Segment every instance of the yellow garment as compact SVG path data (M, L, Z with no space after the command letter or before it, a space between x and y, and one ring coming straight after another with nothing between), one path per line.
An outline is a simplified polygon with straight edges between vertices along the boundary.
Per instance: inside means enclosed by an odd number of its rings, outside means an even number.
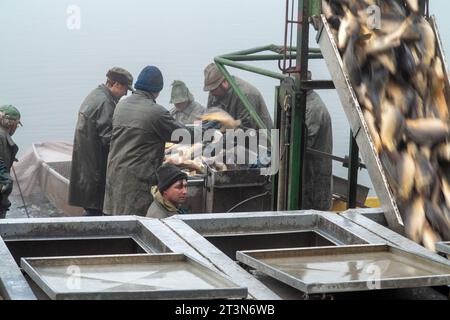
M157 186L152 186L151 191L152 196L153 194L154 200L155 201L156 201L160 204L167 210L170 212L178 213L178 208L175 206L169 201L164 198L158 189Z

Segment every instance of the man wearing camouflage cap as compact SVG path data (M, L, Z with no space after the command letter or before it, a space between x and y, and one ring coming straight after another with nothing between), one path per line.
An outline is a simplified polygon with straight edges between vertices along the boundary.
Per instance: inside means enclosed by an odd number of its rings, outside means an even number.
M178 121L184 124L191 124L198 120L200 116L204 113L205 109L201 104L195 101L193 96L183 81L175 80L172 84L171 98L170 103L176 107L171 110L172 116Z
M106 77L107 77L106 84L101 84L86 97L79 110L77 123L75 132L69 190L69 204L75 206L83 207L87 216L98 216L103 215L103 202L105 190L106 170L112 130L112 120L114 111L117 104L121 97L125 96L129 90L132 91L133 77L127 70L118 67L114 67L107 72Z
M0 219L4 219L11 204L8 198L13 188L13 182L9 172L11 168L18 150L17 146L11 137L15 132L19 124L21 124L20 120L21 116L19 111L13 105L5 105L0 107L0 200Z
M215 107L219 107L226 111L235 119L241 121L241 126L245 129L251 128L257 130L259 127L254 119L252 119L249 113L237 95L231 87L230 83L225 79L215 63L211 63L204 69L204 91L209 92L207 108ZM265 125L267 129L272 129L273 123L264 100L258 89L240 78L233 76L234 79L237 85L246 96L250 103Z

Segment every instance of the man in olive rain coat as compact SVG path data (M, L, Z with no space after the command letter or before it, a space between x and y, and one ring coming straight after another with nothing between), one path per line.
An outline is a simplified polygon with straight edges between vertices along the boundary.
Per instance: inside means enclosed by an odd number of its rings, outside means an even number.
M128 90L132 90L133 77L129 72L121 68L115 67L108 71L106 84L100 85L87 96L83 102L79 110L77 123L75 133L71 167L71 173L69 189L69 204L75 206L84 207L86 216L99 216L103 215L103 207L107 162L112 129L112 117L117 103L122 96L126 95Z
M141 72L135 84L136 91L129 97L123 100L118 104L113 117L113 129L108 163L104 207L105 213L111 215L136 215L145 216L153 200L151 193L151 188L156 182L155 171L163 163L165 143L171 141L173 130L186 128L182 124L175 120L164 107L156 103L156 99L163 87L163 77L159 69L153 66L147 66Z
M172 116L178 121L184 124L193 124L204 113L205 109L201 104L196 101L184 82L177 80L175 80L172 84L171 98L170 102L175 106L171 111Z
M215 107L219 107L226 111L235 119L241 121L241 126L245 129L254 129L258 131L259 127L256 122L251 118L250 114L244 106L239 98L232 88L229 82L224 77L215 63L211 63L204 69L204 91L209 92L207 108ZM237 85L246 96L268 130L272 129L273 123L264 100L259 90L247 82L237 77L233 77Z
M313 209L325 211L331 210L332 202L332 162L331 158L315 154L311 152L307 152L305 157L304 194L303 209ZM326 106L318 94L310 89L307 94L307 99L305 119L305 124L307 131L306 147L315 150L332 155L333 148L332 127L331 118ZM310 72L308 76L310 79Z
M13 105L5 105L0 107L0 219L4 219L8 210L11 205L11 203L8 198L13 189L13 181L10 175L10 171L14 161L18 150L17 146L11 137L15 132L18 125L21 124L20 120L21 116L19 111Z

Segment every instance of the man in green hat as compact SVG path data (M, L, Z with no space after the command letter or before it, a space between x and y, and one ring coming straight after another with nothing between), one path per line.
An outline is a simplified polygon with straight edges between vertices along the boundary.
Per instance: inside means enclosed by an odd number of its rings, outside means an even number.
M132 75L125 69L114 67L107 72L106 77L106 84L101 84L86 97L81 106L78 115L78 121L76 126L73 149L69 190L69 204L75 206L84 207L86 216L99 216L103 215L103 204L105 188L107 161L109 152L112 129L112 120L115 108L120 98L126 95L128 91L134 91L132 87L133 81Z
M11 137L15 132L19 124L21 125L20 119L21 117L20 112L13 105L5 105L0 107L0 219L4 219L11 204L8 198L13 188L13 181L10 175L10 170L14 161L17 161L15 157L18 151L18 147L12 139Z
M175 80L172 84L171 98L170 103L176 107L171 110L172 116L178 121L184 124L191 124L198 120L200 116L204 113L205 109L202 105L195 101L193 96L187 87L185 83L179 80Z

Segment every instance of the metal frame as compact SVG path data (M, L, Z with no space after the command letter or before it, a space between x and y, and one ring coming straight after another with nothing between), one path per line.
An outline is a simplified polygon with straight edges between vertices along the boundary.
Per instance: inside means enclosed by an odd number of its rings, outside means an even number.
M247 289L239 286L223 275L198 261L184 254L172 253L164 254L119 255L99 256L87 256L40 258L21 258L21 266L39 287L53 300L93 299L97 300L104 299L126 299L130 300L143 299L206 299L245 298L247 295ZM220 283L218 287L210 289L161 289L151 290L150 286L148 290L124 291L100 291L94 292L81 290L76 292L70 291L61 292L56 290L39 272L39 267L76 266L82 267L86 265L115 265L136 263L155 264L169 262L187 264L196 269L196 275L212 279L216 282Z
M348 280L344 281L328 282L318 279L314 282L306 282L301 279L270 264L260 260L269 259L296 257L298 258L325 255L331 255L336 256L349 254L352 255L357 254L361 255L373 253L386 252L402 257L402 260L406 260L433 268L433 274L420 276L400 276L392 278L376 279L381 289L408 288L424 287L445 285L450 282L450 265L428 260L424 257L386 244L376 245L357 245L334 247L306 248L270 250L240 251L237 252L237 259L241 262L258 270L282 282L308 294L323 293L333 293L355 291L365 291L374 289L368 286L367 280ZM364 273L364 269L359 271Z

